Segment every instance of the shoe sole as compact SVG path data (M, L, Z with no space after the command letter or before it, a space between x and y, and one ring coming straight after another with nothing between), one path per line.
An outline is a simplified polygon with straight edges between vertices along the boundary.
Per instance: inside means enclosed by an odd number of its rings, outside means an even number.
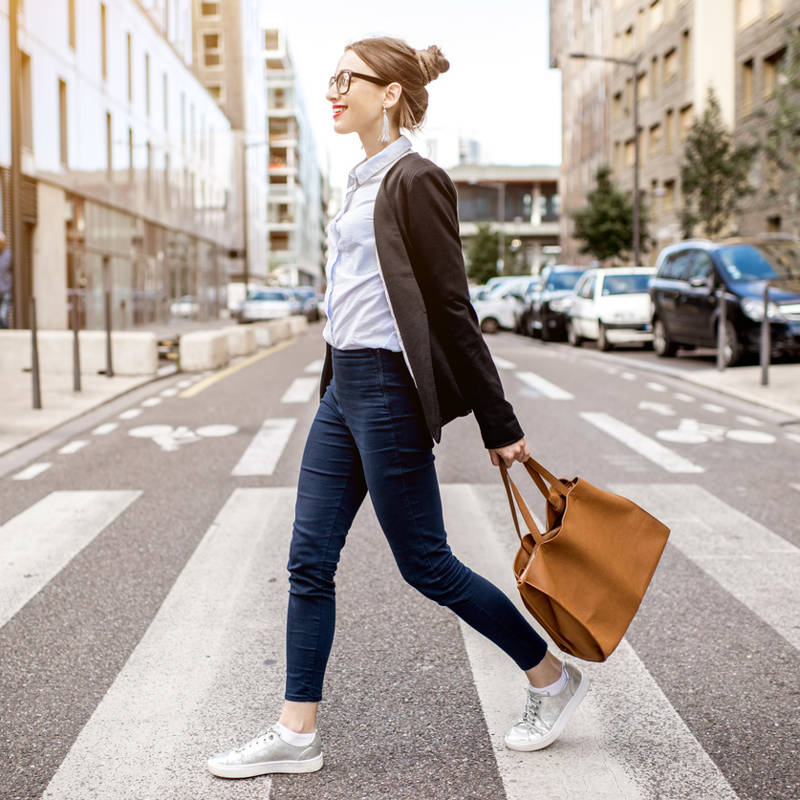
M317 771L323 767L323 755L321 754L315 757L298 761L281 761L234 765L215 765L208 761L208 770L217 777L233 779L254 777L259 775L275 773L307 773Z
M583 700L587 693L589 688L589 681L585 674L582 674L581 681L576 689L575 693L565 707L562 713L553 728L548 735L536 743L528 744L512 744L505 740L505 745L511 750L529 752L544 749L552 744L561 734L564 728L582 700Z

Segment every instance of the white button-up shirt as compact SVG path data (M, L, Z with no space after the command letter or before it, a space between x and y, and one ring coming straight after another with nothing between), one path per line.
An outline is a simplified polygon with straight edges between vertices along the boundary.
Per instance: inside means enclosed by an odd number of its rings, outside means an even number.
M364 160L350 170L343 208L328 226L329 254L326 269L327 287L325 297L327 320L322 337L336 349L379 348L400 352L402 347L379 266L373 226L374 203L382 180L389 168L400 158L412 151L411 141L403 135L373 156Z

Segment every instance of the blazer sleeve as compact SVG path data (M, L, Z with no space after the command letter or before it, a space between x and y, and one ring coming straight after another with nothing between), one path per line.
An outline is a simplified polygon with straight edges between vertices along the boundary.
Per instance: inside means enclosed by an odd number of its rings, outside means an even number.
M447 173L434 163L413 174L409 182L407 203L408 237L414 269L423 294L430 321L445 346L450 364L462 395L472 408L479 426L484 444L488 448L502 447L518 441L524 434L510 403L506 400L497 370L479 327L477 316L470 300L459 232L456 189Z

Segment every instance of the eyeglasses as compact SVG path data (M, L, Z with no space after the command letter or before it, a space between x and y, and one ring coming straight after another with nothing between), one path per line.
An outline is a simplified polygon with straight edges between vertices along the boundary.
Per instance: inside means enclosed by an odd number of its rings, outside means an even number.
M335 85L339 94L346 94L349 90L352 77L360 78L379 85L388 85L390 81L385 81L377 77L347 70L342 70L336 76L332 76L329 80L328 86L329 90Z

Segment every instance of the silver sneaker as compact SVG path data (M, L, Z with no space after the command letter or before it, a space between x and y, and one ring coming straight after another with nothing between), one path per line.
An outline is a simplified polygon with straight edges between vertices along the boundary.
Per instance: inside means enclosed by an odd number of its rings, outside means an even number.
M209 758L207 764L211 773L221 778L246 778L269 773L303 773L317 771L324 765L320 735L316 732L313 741L308 746L295 746L285 742L274 728L270 727L242 746Z
M546 748L558 738L566 724L588 691L589 681L580 669L570 664L565 665L568 678L567 685L559 694L552 696L536 693L531 686L527 686L527 695L526 704L522 719L506 733L504 740L508 748L521 751L532 751Z

